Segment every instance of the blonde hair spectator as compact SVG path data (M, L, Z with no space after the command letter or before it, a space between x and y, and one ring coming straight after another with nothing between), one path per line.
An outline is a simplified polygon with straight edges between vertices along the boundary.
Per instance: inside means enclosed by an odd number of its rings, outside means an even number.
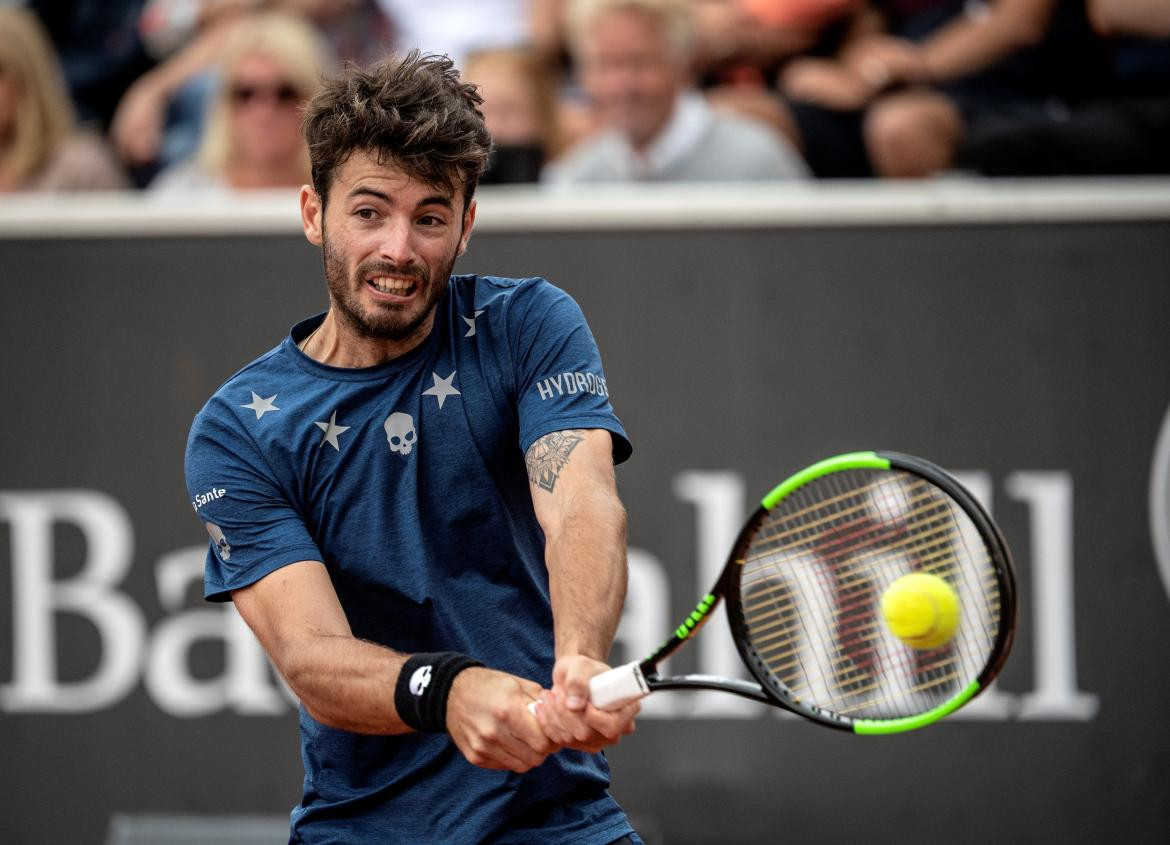
M202 138L193 161L182 162L167 169L150 185L154 191L296 187L310 180L308 151L299 126L305 103L316 93L332 59L328 45L317 28L299 16L281 12L263 12L239 22L227 37L218 69L218 77Z
M221 80L198 155L201 165L215 172L223 172L232 164L233 148L231 127L233 102L232 82L234 74L242 61L258 53L279 67L305 102L319 89L321 75L329 61L328 48L323 37L312 24L296 16L280 13L261 14L240 25L225 44ZM306 147L302 151L303 170L308 181L308 151Z
M108 189L124 186L124 178L98 138L77 132L74 110L54 51L38 20L26 9L0 6L0 191L26 190L30 191Z

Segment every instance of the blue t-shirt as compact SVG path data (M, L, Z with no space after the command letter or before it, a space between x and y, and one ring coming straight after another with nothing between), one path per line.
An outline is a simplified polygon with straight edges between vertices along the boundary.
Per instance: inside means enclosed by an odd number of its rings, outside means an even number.
M189 438L185 471L193 506L211 534L204 595L214 602L290 563L308 559L325 563L354 635L408 653L458 650L490 666L550 686L554 652L543 534L535 518L523 454L537 438L562 429L601 428L612 432L615 462L631 454L623 427L613 413L596 344L575 301L542 279L453 276L427 338L408 354L376 367L351 369L320 365L296 346L324 317L298 323L283 343L233 376L197 415ZM293 842L403 842L609 843L631 831L622 811L608 794L608 768L603 756L563 750L526 775L480 769L467 762L447 735L368 736L334 729L317 722L301 708L300 720L305 777L303 801L292 812Z

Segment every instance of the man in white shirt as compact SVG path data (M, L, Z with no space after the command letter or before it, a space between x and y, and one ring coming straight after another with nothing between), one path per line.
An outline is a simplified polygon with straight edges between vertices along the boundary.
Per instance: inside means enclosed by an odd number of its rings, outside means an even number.
M688 0L571 0L568 12L570 45L585 91L597 109L604 128L586 139L544 170L543 180L555 184L643 181L727 181L806 178L809 170L797 153L770 128L746 118L715 112L691 85L689 76L694 40L694 22Z

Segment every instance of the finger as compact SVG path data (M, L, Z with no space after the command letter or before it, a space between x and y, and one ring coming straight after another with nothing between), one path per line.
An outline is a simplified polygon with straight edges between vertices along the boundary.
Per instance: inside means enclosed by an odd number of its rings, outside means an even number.
M497 740L503 752L510 758L518 761L523 768L512 767L512 771L525 771L540 766L546 760L549 750L553 747L543 733L538 731L539 739L535 740L529 737L513 732L508 732Z
M557 708L551 692L544 692L538 701L534 701L530 707L542 731L550 741L561 747L572 743L573 739L571 732L565 726L560 712Z
M525 773L544 761L533 763L513 754L503 747L495 745L485 745L481 747L469 749L463 754L469 762L478 767L487 769L512 771L518 773Z
M595 739L593 729L584 721L584 714L589 705L587 699L581 703L579 708L570 707L570 698L566 692L555 688L551 693L552 702L560 726L575 746Z
M526 771L543 763L547 754L544 749L548 747L547 739L538 730L536 739L506 721L499 721L489 727L485 727L470 743L471 749L483 757L501 763L502 767L515 771ZM535 724L530 714L525 711L525 718Z
M589 697L589 680L598 673L597 663L581 660L566 661L562 680L560 687L564 697L562 702L564 707L571 711L582 712L587 708Z
M582 743L593 740L593 732L583 721L581 713L567 709L565 695L558 688L544 694L539 708L547 736L563 747L571 747L580 750Z
M483 730L474 728L470 731L452 732L451 736L459 750L472 765L483 768L497 770L524 771L531 767L508 748L507 744L500 743L492 729Z
M634 719L640 711L641 705L640 701L633 701L616 710L604 711L591 706L587 710L584 715L584 721L589 728L612 742L634 731Z
M510 726L513 736L531 750L543 756L557 752L563 745L563 731L559 730L555 721L549 718L551 711L544 707L539 698L530 702L519 721Z

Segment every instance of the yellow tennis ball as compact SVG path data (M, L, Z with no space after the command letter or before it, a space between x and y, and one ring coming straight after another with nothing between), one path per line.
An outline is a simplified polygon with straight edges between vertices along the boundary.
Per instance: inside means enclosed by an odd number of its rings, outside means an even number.
M952 638L959 623L960 613L959 599L953 588L942 577L920 572L901 576L887 588L881 598L881 608L884 619L891 632L903 642L916 649L934 649L944 644Z

